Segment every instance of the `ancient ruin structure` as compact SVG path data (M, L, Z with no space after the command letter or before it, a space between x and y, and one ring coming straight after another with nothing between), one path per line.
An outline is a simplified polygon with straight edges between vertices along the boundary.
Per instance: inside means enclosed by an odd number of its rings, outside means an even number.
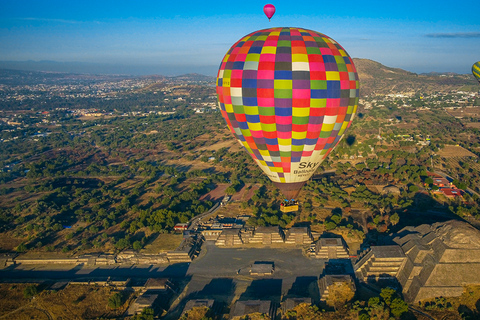
M216 241L215 244L218 246L229 246L242 245L243 243L242 239L240 235L240 229L223 229L220 235Z
M312 243L313 239L313 238L308 227L293 227L285 231L285 244L302 245L304 245Z
M403 290L404 297L409 301L417 301L442 296L459 296L463 291L463 286L471 284L480 284L480 232L469 224L464 222L452 220L447 222L437 223L430 225L425 224L417 227L406 227L397 234L394 241L401 246L406 255L406 263L397 276Z
M192 299L194 300L189 300L186 304L183 310L182 315L183 315L188 312L194 308L205 307L211 309L212 309L214 304L214 300L212 299Z
M325 275L318 280L318 284L320 293L320 300L325 301L329 299L329 290L331 291L333 287L344 284L347 284L354 293L356 288L353 278L349 275Z
M398 276L400 270L404 264L406 259L405 255L400 246L394 245L388 246L372 246L370 249L363 253L359 260L355 264L354 268L356 277L361 281L368 282L374 282L391 278L394 278Z
M315 253L313 256L320 259L348 259L349 257L348 251L346 246L342 240L342 238L320 238L315 245Z
M244 316L254 313L266 314L271 318L269 319L274 319L276 312L276 308L275 304L271 301L263 300L248 300L246 301L237 301L232 308L230 314L230 319L239 319Z
M251 275L258 276L265 276L272 275L274 272L274 263L272 262L263 262L265 263L259 262L254 262L256 263L252 264L249 270L249 274Z
M267 245L276 244L280 244L284 243L284 235L282 230L278 227L259 227L255 229L253 236L248 239L249 240L244 242L252 244L260 244Z
M282 311L284 314L289 310L291 310L298 306L298 305L303 304L311 305L312 303L312 299L309 297L301 297L297 298L288 298L284 301L281 303L281 307Z

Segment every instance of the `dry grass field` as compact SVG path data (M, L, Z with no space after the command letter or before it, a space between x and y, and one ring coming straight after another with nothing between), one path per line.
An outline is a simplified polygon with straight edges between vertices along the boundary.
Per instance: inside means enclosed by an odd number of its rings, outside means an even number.
M430 308L434 309L424 311L436 319L454 320L469 319L480 319L480 286L466 286L463 293L460 297L452 298L441 298L436 300L437 307ZM426 300L421 302L423 306L429 305L435 305L435 300ZM461 317L460 313L464 313L465 316Z
M454 146L446 145L446 146L437 152L437 154L444 158L457 157L476 157L476 155L464 148L459 146Z
M466 127L471 128L480 129L480 122L469 122L471 123L466 123L465 126L468 126Z
M156 238L150 243L145 246L141 251L141 253L152 254L173 250L177 248L180 244L183 238L183 235L179 233L180 234L158 234Z
M29 284L9 284L5 283L0 285L0 319L61 319L65 320L74 319L96 319L100 318L109 319L115 319L120 317L125 311L128 305L128 302L118 309L112 309L108 307L108 299L116 292L107 287L100 287L81 285L69 285L64 289L57 291L52 291L46 290L42 291L32 299L26 299L23 295L23 291Z

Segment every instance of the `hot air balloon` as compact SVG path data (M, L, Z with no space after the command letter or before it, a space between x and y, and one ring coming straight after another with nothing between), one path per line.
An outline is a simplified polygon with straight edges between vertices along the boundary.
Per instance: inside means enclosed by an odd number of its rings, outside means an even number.
M302 187L340 140L351 123L357 110L359 93L359 81L354 63L342 46L326 35L302 28L285 28L259 30L247 35L235 43L228 51L222 61L218 72L216 89L221 112L230 130L238 141L252 157L257 164L282 192L287 199L295 199Z
M275 6L274 6L271 4L266 4L263 9L263 10L265 14L269 20L269 22L271 18L274 14L276 10Z
M475 63L474 63L472 67L472 73L479 82L480 82L480 61L479 61Z

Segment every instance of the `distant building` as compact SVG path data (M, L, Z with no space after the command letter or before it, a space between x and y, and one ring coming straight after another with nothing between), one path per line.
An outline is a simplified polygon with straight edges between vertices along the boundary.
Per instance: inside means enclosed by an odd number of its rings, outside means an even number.
M304 297L302 298L288 298L283 302L281 304L282 311L284 314L289 310L291 310L298 306L298 305L303 304L311 305L312 303L312 299L308 297Z
M285 244L304 245L312 243L313 239L313 238L308 227L293 227L285 231Z
M140 295L129 308L127 311L127 316L131 316L142 313L143 310L147 308L151 308L155 309L154 305L158 297L158 294L153 294L145 293L141 295Z
M178 231L182 232L188 229L189 224L187 223L179 223L174 226L174 231Z
M458 189L446 188L441 188L439 192L446 196L448 198L454 199L455 198L460 197L458 198L463 198L463 190Z
M248 300L246 301L237 301L232 308L230 314L230 319L234 320L238 320L243 316L255 313L263 314L268 315L271 320L275 318L276 311L276 307L272 301L266 300Z
M451 187L451 183L446 179L442 177L441 178L437 177L433 177L433 185L434 185L440 188L447 187Z
M382 280L393 280L399 273L405 262L406 258L404 253L400 246L396 245L390 245L386 246L373 246L362 254L359 259L355 264L354 269L356 277L361 281L366 282L376 282Z
M252 236L248 239L248 243L256 243L266 245L276 244L280 243L284 243L284 235L282 230L278 227L257 227L254 232Z
M165 278L149 278L145 284L144 286L146 290L164 291L173 290L173 286L169 279Z
M348 249L344 243L342 238L320 238L315 244L315 252L314 257L321 259L348 259L349 257Z
M259 276L265 276L272 275L274 272L274 264L273 262L271 263L256 263L252 264L249 271L250 275Z
M233 229L229 228L231 229L222 229L221 233L215 243L218 246L229 246L242 245L243 243L242 239L240 235L240 229Z
M194 300L189 300L186 304L184 309L183 310L182 315L186 314L188 312L194 308L199 308L204 307L210 309L212 309L214 304L214 300L212 299L192 299Z

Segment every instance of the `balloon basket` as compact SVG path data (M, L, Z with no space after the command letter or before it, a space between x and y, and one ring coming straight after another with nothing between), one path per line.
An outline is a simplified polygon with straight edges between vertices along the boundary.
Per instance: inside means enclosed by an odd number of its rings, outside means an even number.
M297 205L288 205L286 206L280 206L280 211L284 213L293 212L295 212L299 210L299 206Z

